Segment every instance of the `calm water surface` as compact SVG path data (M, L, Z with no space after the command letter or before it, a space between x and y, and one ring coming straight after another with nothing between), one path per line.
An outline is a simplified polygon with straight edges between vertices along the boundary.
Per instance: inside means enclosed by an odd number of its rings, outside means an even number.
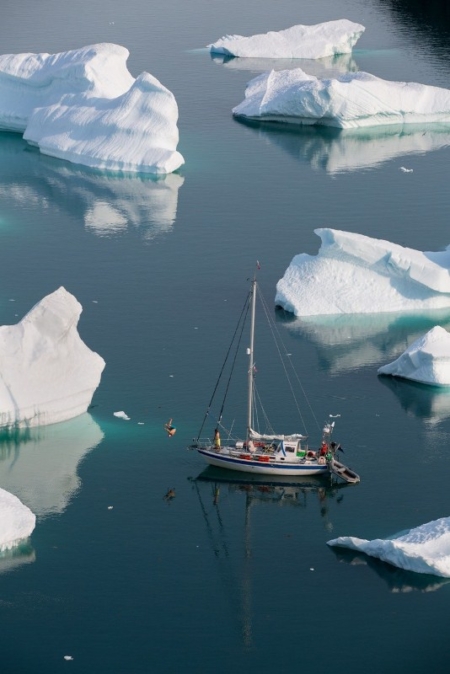
M250 34L344 17L367 26L352 57L304 67L311 72L366 70L381 77L450 87L444 21L423 25L413 10L393 13L388 2L255 2L163 2L14 2L6 1L0 26L1 52L57 52L101 41L119 42L130 50L129 67L134 76L147 69L175 93L179 107L180 150L187 161L178 174L161 181L96 173L40 155L15 134L0 133L0 324L15 323L41 298L63 285L83 303L79 334L108 362L88 415L0 443L0 486L17 494L39 517L29 545L0 561L1 669L9 674L75 672L109 674L294 670L374 673L448 671L447 622L450 588L445 580L405 573L363 557L334 553L325 542L338 535L385 537L448 514L450 394L417 385L378 379L377 368L400 354L409 343L437 323L450 327L450 315L294 321L277 316L277 324L320 422L330 414L340 414L337 433L347 460L363 477L358 487L337 487L311 481L298 486L243 483L206 469L200 457L184 449L197 432L239 313L256 258L261 262L260 282L267 301L273 302L275 286L296 253L317 253L320 242L313 229L324 226L367 234L422 250L441 250L448 245L448 176L450 133L437 129L379 130L353 134L244 125L233 120L230 110L243 99L245 84L269 64L213 61L202 47L227 33ZM268 381L276 426L290 424L263 338L256 346L260 376ZM161 428L172 416L178 433L169 441ZM313 419L305 413L312 442L320 439ZM236 426L244 423L244 406L236 410ZM128 423L112 415L121 409L131 417ZM164 499L169 488L176 490L174 499Z

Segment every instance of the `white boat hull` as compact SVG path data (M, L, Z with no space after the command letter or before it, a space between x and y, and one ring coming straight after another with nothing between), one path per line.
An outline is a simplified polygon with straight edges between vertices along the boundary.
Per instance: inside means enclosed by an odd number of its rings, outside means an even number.
M222 454L218 452L199 448L198 451L205 459L209 465L248 473L270 475L299 476L322 475L329 473L328 465L319 464L315 461L309 461L294 463L289 462L284 463L280 461L274 462L262 462L256 459L245 459L233 456L227 453Z

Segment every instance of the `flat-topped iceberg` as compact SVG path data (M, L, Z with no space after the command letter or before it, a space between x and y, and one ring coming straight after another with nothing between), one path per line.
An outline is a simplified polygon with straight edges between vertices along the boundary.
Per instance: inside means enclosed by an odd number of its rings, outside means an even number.
M85 345L78 334L77 327L82 308L75 297L61 287L35 305L17 325L0 327L0 428L10 429L51 424L75 417L86 411L99 384L105 361Z
M365 30L365 26L344 19L312 25L297 25L277 32L273 31L248 37L237 35L226 35L208 46L211 53L215 53L238 57L317 59L338 54L349 53Z
M446 517L425 524L412 529L405 534L391 539L379 539L369 540L352 537L341 537L328 541L328 545L344 547L359 551L405 570L426 574L431 574L444 577L450 577L450 518Z
M438 386L450 386L450 333L442 327L436 325L434 328L418 339L396 360L379 368L377 373L400 377L427 384Z
M179 138L178 127L178 108L174 95L154 77L145 71L135 80L126 68L129 51L120 45L103 43L56 54L11 54L0 56L0 129L21 132L29 143L38 147L42 153L94 168L117 171L165 174L173 172L184 163L184 159L176 150Z
M20 501L17 497L5 490L0 488L0 553L18 545L30 536L35 527L36 518L32 511Z
M358 234L325 228L313 230L323 241L317 257L302 253L295 256L276 288L275 304L298 316L357 313L364 314L383 312L419 312L450 307L450 249L440 252L422 252L385 241Z
M345 129L394 124L450 123L450 90L421 84L387 81L365 72L348 73L337 78L319 79L298 68L294 70L271 71L258 76L249 82L246 88L244 101L232 110L233 116L253 119L307 125L323 125Z

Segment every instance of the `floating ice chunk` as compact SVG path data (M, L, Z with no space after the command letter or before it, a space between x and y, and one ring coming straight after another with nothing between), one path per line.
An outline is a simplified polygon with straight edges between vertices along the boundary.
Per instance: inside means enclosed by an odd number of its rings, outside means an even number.
M56 54L12 54L0 56L0 129L23 132L25 140L38 147L45 154L99 169L148 173L164 175L173 172L184 163L184 159L176 150L179 138L177 123L178 109L174 95L154 77L144 71L135 80L127 70L128 50L118 45L103 43Z
M123 411L117 411L119 412L114 412L114 416L121 418L125 420L130 420L130 417Z
M74 658L73 657L69 655L65 655L64 658L67 661L72 661Z
M435 386L450 386L450 334L442 327L437 326L414 342L401 356L391 363L378 368L378 374L392 375Z
M325 228L314 230L323 241L318 255L301 254L294 257L283 277L277 284L275 303L296 316L310 316L328 314L395 312L413 312L450 307L450 249L440 252L421 252L392 243L358 234Z
M403 167L400 167L400 170L406 173L410 173L413 172L413 169L409 169L405 167L401 166Z
M265 121L274 121L304 125L321 125L347 129L361 127L407 124L437 123L450 124L450 90L421 84L387 81L365 72L350 73L331 79L319 79L298 68L294 70L272 71L260 75L248 83L244 100L232 110L234 116Z
M226 35L207 47L211 52L230 56L245 57L318 59L338 54L350 53L354 45L366 29L363 25L344 19L312 25L296 25L292 27L278 32L272 31L265 34L259 34L248 37L237 35Z
M14 495L0 488L0 552L7 550L16 546L29 537L35 528L36 518L33 512L26 506Z
M446 517L425 524L411 530L407 533L392 539L379 539L369 540L352 537L341 537L328 541L328 545L344 547L362 552L403 569L420 573L429 574L446 577L450 577L450 518Z
M0 327L0 428L11 428L29 427L57 423L77 416L87 411L99 382L106 362L96 353L90 350L81 339L76 327L82 310L81 304L61 286L57 291L47 296L33 307L17 325Z

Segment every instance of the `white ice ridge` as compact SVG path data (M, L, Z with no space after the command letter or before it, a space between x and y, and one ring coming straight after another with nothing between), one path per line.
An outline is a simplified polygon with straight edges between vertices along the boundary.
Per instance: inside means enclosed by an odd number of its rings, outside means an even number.
M336 78L320 79L298 68L293 70L271 71L258 76L249 82L246 88L244 101L232 110L233 116L266 121L273 121L304 125L322 125L346 129L362 127L396 124L450 123L450 90L416 83L387 81L365 72L349 73Z
M390 539L379 539L369 540L352 537L341 537L328 541L328 545L348 548L359 551L405 570L445 577L450 577L450 518L446 517L422 525L411 530L406 534Z
M34 306L17 325L0 327L0 427L9 429L52 424L75 417L86 411L99 384L105 361L85 345L78 334L77 327L82 308L74 296L61 287L57 291L47 296Z
M179 138L178 127L178 108L174 95L149 73L143 72L135 80L127 70L126 63L129 53L127 49L115 44L101 43L70 51L53 54L9 54L0 56L0 130L21 132L30 144L38 146L42 153L78 164L105 170L159 174L167 174L177 170L185 160L176 150Z
M450 247L441 252L422 252L385 241L358 234L325 228L313 230L323 240L318 255L299 254L294 257L284 275L277 284L275 304L298 316L309 316L331 314L366 314L383 312L419 312L450 307Z
M402 355L391 363L378 368L378 374L383 374L396 376L427 384L438 386L450 386L450 334L442 327L436 326L418 339L406 349Z
M29 537L35 528L36 518L32 511L20 501L17 497L5 490L0 488L0 553L14 547Z
M344 19L312 25L297 25L277 32L273 31L248 37L237 35L226 35L208 46L211 53L215 53L238 57L286 58L317 59L337 54L350 53L353 47L364 31L365 26Z

